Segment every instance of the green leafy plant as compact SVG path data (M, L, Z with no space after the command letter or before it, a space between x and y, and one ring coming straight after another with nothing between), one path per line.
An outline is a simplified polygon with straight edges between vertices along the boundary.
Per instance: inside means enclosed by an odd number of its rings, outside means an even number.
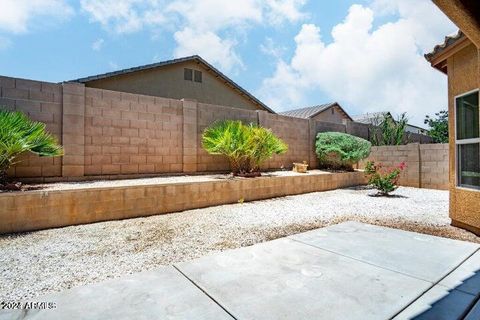
M433 138L434 143L448 143L449 141L448 115L448 110L442 110L436 113L435 112L435 117L431 117L428 115L425 116L424 124L428 124L429 128L428 135Z
M21 112L13 112L0 109L0 182L3 186L7 181L7 170L13 165L18 162L19 156L25 152L31 152L41 156L46 156L51 157L63 155L63 150L54 137L45 131L45 124L40 122L33 121Z
M369 156L371 148L371 143L364 139L344 133L336 132L326 132L324 133L318 133L317 135L315 147L316 147L316 151L321 167L325 168L336 169L353 170L353 164Z
M230 163L232 171L234 175L249 176L258 176L260 165L275 154L281 154L286 152L288 147L282 140L277 137L268 129L251 124L247 126L240 121L227 120L217 122L204 130L202 137L202 146L208 153L227 157Z
M384 196L388 196L390 192L392 192L398 188L398 181L402 172L407 165L403 162L397 166L393 167L383 167L382 164L377 164L373 161L368 161L365 167L365 176L369 179L368 184L376 188L378 191L377 195Z
M402 113L396 121L391 115L382 115L377 117L373 122L371 128L371 136L370 141L374 146L391 145L402 145L408 143L409 137L406 128L408 124L408 119L406 113Z

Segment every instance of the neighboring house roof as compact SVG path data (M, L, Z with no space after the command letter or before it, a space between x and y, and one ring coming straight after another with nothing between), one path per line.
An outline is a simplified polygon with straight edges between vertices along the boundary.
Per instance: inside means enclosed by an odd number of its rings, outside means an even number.
M425 59L430 62L433 67L446 74L447 72L447 65L446 61L447 57L471 43L462 31L458 31L455 35L446 36L443 43L436 45L432 51L424 55Z
M395 122L396 122L391 113L386 111L382 112L375 112L363 114L355 116L352 117L354 122L362 123L365 124L378 125L377 121L381 121L386 118L390 118ZM414 125L407 123L407 127L413 128L428 132L428 130L424 128Z
M352 116L354 122L356 122L366 124L375 124L376 121L381 120L382 120L387 117L393 118L390 112L375 112L362 114L360 115Z
M308 107L297 109L281 112L279 114L292 117L301 118L307 119L312 118L325 111L333 107L337 107L341 109L341 110L345 115L348 119L352 120L352 119L346 111L336 102L332 102L332 103L323 104L310 107Z
M223 80L232 87L243 95L244 95L262 108L272 113L276 113L275 112L254 96L246 90L229 78L198 55L191 56L155 63L129 68L107 73L95 75L68 81L71 82L76 82L85 83L93 81L141 71L148 70L165 66L181 63L193 61L203 65L206 70L212 72Z

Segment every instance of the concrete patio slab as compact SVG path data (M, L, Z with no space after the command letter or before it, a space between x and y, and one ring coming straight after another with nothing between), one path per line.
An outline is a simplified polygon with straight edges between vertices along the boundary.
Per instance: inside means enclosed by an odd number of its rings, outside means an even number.
M232 319L226 312L193 284L172 267L166 267L155 271L145 272L114 280L106 281L101 283L79 287L61 293L44 296L34 301L54 302L57 309L47 310L31 310L26 313L19 311L0 313L0 320L20 319L71 320L83 319L108 320L112 319L119 320L181 319Z
M288 237L291 239L329 251L387 269L395 271L432 282L437 282L449 272L459 265L471 255L480 248L479 244L449 239L366 224L355 222L348 222Z
M238 319L385 319L389 319L430 287L431 283L368 264L288 239L280 239L261 244L201 258L190 262L178 264L177 268Z
M0 311L0 320L13 319L206 319L370 319L453 319L469 314L465 319L476 320L480 311L478 287L478 271L480 267L480 252L475 244L356 223L343 223L322 229L238 249L226 251L176 265L100 283L75 288L61 293L44 296L34 300L56 303L56 309Z
M445 287L437 285L428 291L393 319L396 320L449 320L461 319L474 301L475 300L475 296L453 289L449 289Z

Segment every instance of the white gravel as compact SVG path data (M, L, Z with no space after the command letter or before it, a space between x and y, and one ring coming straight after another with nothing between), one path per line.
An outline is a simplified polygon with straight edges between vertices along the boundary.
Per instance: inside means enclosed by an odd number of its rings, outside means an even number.
M59 291L80 285L117 277L199 257L213 251L249 245L347 220L355 220L471 241L480 242L480 238L470 233L449 225L448 210L448 191L443 191L400 187L395 193L397 197L368 197L373 191L362 188L342 189L232 205L226 205L157 216L68 227L0 237L0 301L30 298L50 292Z

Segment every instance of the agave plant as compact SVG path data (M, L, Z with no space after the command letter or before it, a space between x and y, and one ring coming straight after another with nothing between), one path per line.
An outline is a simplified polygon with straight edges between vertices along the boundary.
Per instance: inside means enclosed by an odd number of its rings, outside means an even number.
M13 112L0 109L0 184L5 184L7 179L7 170L13 165L19 161L18 157L25 152L31 152L43 156L59 156L63 155L63 150L54 137L45 131L45 124L40 122L33 121L21 112Z
M274 154L280 154L286 152L288 148L286 144L272 133L271 130L251 124L252 125L245 125L240 121L225 120L215 123L206 129L202 136L202 146L208 153L227 157L230 163L232 171L235 175L248 175L254 173L259 172L260 165Z

